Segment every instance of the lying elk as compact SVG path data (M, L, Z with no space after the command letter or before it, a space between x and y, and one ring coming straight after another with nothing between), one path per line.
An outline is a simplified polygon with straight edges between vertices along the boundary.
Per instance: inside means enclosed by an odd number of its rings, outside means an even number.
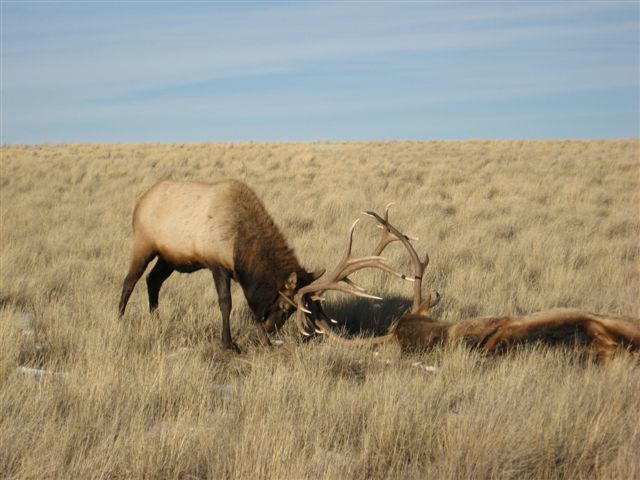
M414 268L414 276L405 278L414 281L413 303L410 312L401 317L386 335L367 339L346 339L333 332L323 311L315 307L325 291L334 290L363 297L378 298L366 293L347 277L356 271L368 267L368 261L351 257L351 249L356 221L350 230L347 250L343 258L330 275L301 288L294 297L297 309L296 320L303 335L310 325L318 331L338 341L359 344L398 343L403 351L424 350L440 344L449 344L459 342L488 353L498 353L513 344L539 341L547 343L574 342L584 347L599 360L604 361L617 351L624 351L636 354L640 352L640 319L600 315L578 310L552 310L524 316L514 316L478 318L452 324L437 322L428 317L428 310L437 303L440 297L437 293L434 299L429 295L424 302L421 298L421 279L429 261L428 254L422 262L410 242L410 237L402 233L388 222L388 205L383 218L374 212L363 212L375 219L382 229L382 237L373 252L374 258L378 258L383 249L392 241L400 241L410 254Z
M249 306L255 317L257 334L262 344L269 345L268 333L280 328L293 310L291 300L297 291L319 277L323 272L311 273L301 267L294 253L257 196L245 183L233 180L224 180L213 183L164 181L155 184L136 199L133 214L133 250L129 270L123 283L119 311L122 317L133 289L151 261L158 258L146 279L150 311L157 309L160 287L173 271L189 273L205 268L212 272L222 318L222 343L225 348L238 350L231 337L229 316L232 308L230 282L232 278L240 284Z

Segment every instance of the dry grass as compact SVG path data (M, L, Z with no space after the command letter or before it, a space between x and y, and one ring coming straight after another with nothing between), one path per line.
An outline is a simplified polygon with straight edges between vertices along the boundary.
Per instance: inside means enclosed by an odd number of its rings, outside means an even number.
M329 267L339 259L350 222L362 209L381 209L387 201L397 201L392 220L420 240L417 245L432 257L424 287L441 291L443 299L432 315L447 322L473 315L530 312L562 305L613 314L640 315L640 141L606 142L418 142L281 144L8 146L1 149L0 396L0 478L570 478L639 478L640 470L640 373L638 366L619 358L604 368L575 358L572 352L539 348L523 349L494 360L453 348L401 359L394 348L351 349L321 341L299 344L290 327L283 347L266 350L253 347L247 337L252 322L239 288L235 285L232 329L244 353L236 356L219 349L220 323L211 276L207 272L173 276L162 289L159 319L149 317L144 282L135 289L124 323L117 318L116 307L129 256L131 199L159 178L243 178L258 191L307 268ZM374 272L358 280L389 300L381 308L337 298L331 309L353 329L388 323L406 308L410 292L407 286ZM356 238L360 254L372 248L374 227L365 221ZM391 246L389 260L407 271L410 265L400 246ZM439 366L436 374L406 367L416 360ZM44 374L38 381L23 366L66 375Z

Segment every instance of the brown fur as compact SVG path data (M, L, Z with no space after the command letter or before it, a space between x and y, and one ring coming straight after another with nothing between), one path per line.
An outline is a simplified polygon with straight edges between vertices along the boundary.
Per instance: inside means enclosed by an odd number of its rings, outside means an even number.
M234 278L238 278L245 270L256 281L262 284L269 284L275 292L281 290L291 272L305 274L293 251L288 245L284 237L254 192L244 184L240 184L241 186L233 192L232 202L235 206L235 216L232 230L235 234L234 251Z
M403 351L414 351L427 349L442 344L462 343L472 348L478 348L487 353L497 353L514 344L538 342L549 344L570 344L582 347L602 361L619 351L636 354L640 353L640 320L627 317L606 316L578 310L568 310L561 309L541 312L523 316L477 318L451 324L436 322L420 313L404 315L392 330L388 340L398 343Z
M213 274L223 320L222 342L226 347L237 349L230 336L229 317L231 308L230 279L238 281L255 316L259 338L265 344L269 343L265 330L274 330L282 325L290 312L290 306L279 298L278 292L283 290L289 278L294 278L297 288L309 283L314 277L301 267L294 253L257 196L246 184L235 180L223 180L211 183L162 181L154 185L136 199L133 214L133 250L129 271L124 281L120 303L120 315L124 314L128 299L137 281L153 258L158 259L147 278L150 310L157 308L159 290L162 284L174 270L188 273L204 268L210 269ZM296 289L288 288L286 293L292 296Z

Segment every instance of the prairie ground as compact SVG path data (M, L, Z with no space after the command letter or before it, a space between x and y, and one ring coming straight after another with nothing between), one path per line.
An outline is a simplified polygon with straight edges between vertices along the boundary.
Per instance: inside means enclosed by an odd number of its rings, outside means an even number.
M489 359L457 347L401 357L396 347L351 348L320 338L301 344L291 321L280 336L285 345L268 349L253 346L251 315L237 284L233 288L232 332L243 353L232 354L220 349L220 316L211 276L206 270L189 275L174 274L162 288L158 318L148 315L144 279L135 288L124 320L117 317L117 304L130 253L132 200L147 187L163 178L210 180L226 177L241 178L255 189L307 269L334 266L344 251L349 224L365 209L382 210L387 202L395 201L390 220L402 230L418 237L417 249L431 255L423 286L443 296L430 315L439 321L454 322L470 316L532 312L555 307L575 307L596 312L640 316L640 140L617 141L341 142L238 144L2 146L0 180L0 478L203 478L274 479L337 478L640 478L640 368L622 357L602 367L578 356L575 351L534 346ZM362 272L357 281L386 299L377 303L332 297L328 308L349 330L381 333L410 306L411 288L380 273ZM378 231L365 220L356 232L354 253L367 254ZM386 256L399 270L410 271L410 263L401 246L391 245Z

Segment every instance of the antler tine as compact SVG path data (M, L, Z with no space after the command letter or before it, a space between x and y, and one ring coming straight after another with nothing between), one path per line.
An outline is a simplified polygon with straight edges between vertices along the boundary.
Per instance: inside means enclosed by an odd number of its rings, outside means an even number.
M339 274L326 281L320 282L314 282L298 290L296 297L298 310L308 314L312 313L304 305L303 299L306 294L314 293L317 298L324 292L328 290L335 290L361 297L381 300L383 298L369 294L344 275ZM374 264L363 264L358 269L369 267L376 268Z
M352 260L342 271L342 276L341 281L347 281L350 274L367 267L379 269L399 278L412 282L415 282L415 277L405 275L395 270L384 262L384 257L365 257L356 260Z
M395 202L389 202L385 207L385 214L384 218L387 223L388 223L388 219L389 211L391 206L395 205Z
M344 262L351 258L351 254L353 239L353 234L356 226L360 220L358 217L353 223L350 229L348 237L348 244L347 249L344 255L342 261L338 264L340 265Z
M383 218L375 212L370 211L362 212L375 219L379 224L383 225L386 231L395 236L397 240L401 241L410 254L414 267L414 286L413 303L411 313L419 312L421 306L422 286L422 276L429 262L428 254L425 255L425 260L421 261L412 244L410 243L409 238L388 222L388 212L385 212L385 218ZM389 243L394 240L386 242ZM380 244L382 244L382 239Z
M310 324L303 313L310 312L302 306L298 304L297 308L295 320L296 320L296 324L300 333L305 336L311 336L307 331L307 327L310 327Z
M380 239L377 245L374 249L373 254L376 255L380 255L387 245L400 239L393 235L385 224L386 222L388 224L389 209L396 203L394 202L390 202L385 206L384 221L385 223L379 223L378 225L382 230ZM367 212L363 211L362 214L368 214Z
M348 278L345 278L343 281L356 290L363 292L365 292L365 289L364 289Z
M400 241L401 239L389 229L389 211L391 206L395 205L395 202L390 202L385 207L384 218L384 222L378 222L378 226L382 231L381 237L373 253L375 255L380 255L387 245L395 241ZM417 241L419 238L410 235L402 234L409 240ZM371 212L363 211L362 213L369 216Z

